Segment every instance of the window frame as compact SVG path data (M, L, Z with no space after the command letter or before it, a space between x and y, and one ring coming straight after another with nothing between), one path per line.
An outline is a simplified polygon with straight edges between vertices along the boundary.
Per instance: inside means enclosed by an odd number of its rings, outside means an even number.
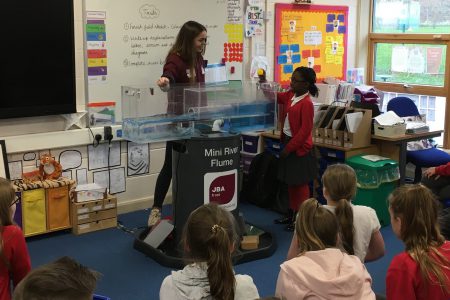
M367 84L375 87L380 90L399 93L426 95L444 97L446 98L446 107L444 127L443 143L444 148L450 148L450 60L450 34L431 34L391 33L373 33L374 3L377 0L372 0L371 3L368 40L367 74ZM446 47L444 81L444 85L440 87L436 86L396 83L375 81L374 76L375 51L377 43L404 44L421 44L442 45Z

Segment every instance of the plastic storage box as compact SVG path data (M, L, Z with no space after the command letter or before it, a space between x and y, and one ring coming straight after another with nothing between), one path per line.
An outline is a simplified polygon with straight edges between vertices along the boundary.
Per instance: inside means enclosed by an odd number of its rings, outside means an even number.
M400 177L398 165L396 161L388 159L376 161L371 161L362 157L365 155L357 155L347 159L346 163L354 169L356 173L358 186L356 196L352 203L356 205L363 205L371 207L376 211L381 226L385 226L390 224L390 218L388 210L387 198L397 185L397 181Z
M259 140L260 138L259 133L253 132L246 132L241 134L242 138L242 150L247 153L251 153L256 154L258 153Z
M168 91L163 93L159 87L140 87L122 86L122 105L123 137L128 140L141 143L182 139L186 139L198 134L212 131L213 127L221 126L219 130L234 133L249 131L273 129L275 124L276 108L275 102L278 83L268 83L258 84L249 82L237 85L207 85L203 84L189 85L172 85Z
M241 162L243 173L243 174L248 175L249 173L250 166L253 159L256 155L256 154L245 153L241 152Z
M283 148L283 146L280 140L275 138L265 137L264 140L265 147L264 145L265 151L266 151L278 157L281 152Z

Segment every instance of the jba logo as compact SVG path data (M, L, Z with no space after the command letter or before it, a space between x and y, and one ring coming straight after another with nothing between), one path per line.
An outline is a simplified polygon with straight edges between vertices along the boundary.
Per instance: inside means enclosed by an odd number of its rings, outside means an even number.
M204 175L204 203L214 202L220 205L224 208L230 210L234 210L237 206L237 179L238 177L236 168L228 171L216 172L208 173Z
M212 190L213 193L220 192L221 192L225 191L225 187L223 186L216 186L218 187L213 187Z

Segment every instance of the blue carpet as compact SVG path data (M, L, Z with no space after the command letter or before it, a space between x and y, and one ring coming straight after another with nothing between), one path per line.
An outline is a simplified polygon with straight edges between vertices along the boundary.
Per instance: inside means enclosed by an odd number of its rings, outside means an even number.
M98 284L96 293L116 299L155 299L159 292L160 285L165 276L170 274L171 269L164 267L133 248L134 237L132 233L116 228L76 236L68 232L60 232L27 239L33 267L47 263L59 257L66 255L72 257L81 263L104 274ZM235 267L236 273L247 274L252 276L261 296L268 296L274 294L280 264L284 261L290 242L292 234L284 231L283 226L273 224L272 220L278 217L277 213L245 203L240 203L240 209L247 221L265 229L273 234L277 241L278 247L274 255L268 258L241 264ZM379 260L366 265L373 279L373 290L378 293L385 293L385 276L389 263L394 255L402 251L404 246L393 235L390 225L381 230L386 244L386 256ZM128 231L136 231L140 228L145 227L149 211L143 210L118 216L119 221ZM170 206L164 206L163 215L170 214Z

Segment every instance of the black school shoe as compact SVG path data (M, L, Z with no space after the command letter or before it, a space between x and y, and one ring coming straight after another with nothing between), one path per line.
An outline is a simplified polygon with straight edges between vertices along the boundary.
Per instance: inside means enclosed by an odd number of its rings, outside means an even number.
M274 222L276 224L287 224L291 223L292 219L292 217L285 216L278 219L275 219Z
M285 228L285 230L289 232L293 232L295 229L295 223L289 223Z
M288 224L292 222L293 212L291 209L288 209L287 215L284 216L278 219L275 219L274 222L276 224Z

